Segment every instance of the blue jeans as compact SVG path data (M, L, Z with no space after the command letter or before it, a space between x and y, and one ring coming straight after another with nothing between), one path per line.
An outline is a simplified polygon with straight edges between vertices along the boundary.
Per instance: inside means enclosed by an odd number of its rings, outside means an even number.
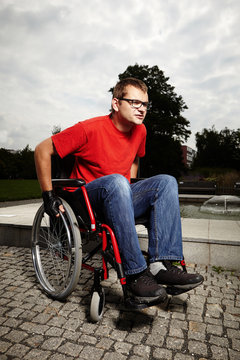
M146 269L147 265L141 250L135 227L135 218L148 214L149 222L148 234L149 238L148 249L150 262L154 262L160 260L182 260L182 235L177 183L174 177L167 175L159 175L130 184L124 176L118 174L114 174L99 178L89 183L85 186L87 190L91 205L98 216L102 218L114 231L118 244L123 264L124 270L126 275L136 274ZM75 191L75 195L82 201L81 189Z

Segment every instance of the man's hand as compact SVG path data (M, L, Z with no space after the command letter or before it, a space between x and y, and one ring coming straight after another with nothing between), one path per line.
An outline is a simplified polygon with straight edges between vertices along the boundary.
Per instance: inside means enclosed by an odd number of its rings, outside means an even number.
M44 191L42 194L44 205L45 212L50 216L54 217L58 217L60 211L64 212L64 210L61 199L56 196L53 191Z

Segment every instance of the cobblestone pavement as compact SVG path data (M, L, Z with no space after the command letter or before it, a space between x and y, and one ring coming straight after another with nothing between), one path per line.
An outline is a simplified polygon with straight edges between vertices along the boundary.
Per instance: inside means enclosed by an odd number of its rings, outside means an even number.
M134 360L147 359L196 360L213 359L240 360L240 273L228 271L217 272L205 267L189 266L191 271L199 271L205 278L204 284L198 288L180 296L169 298L166 304L139 311L127 311L121 303L122 293L121 287L118 283L115 272L111 270L110 277L104 284L106 295L106 301L105 312L102 320L96 324L90 323L88 317L92 276L86 269L82 271L78 286L66 302L54 301L42 293L36 282L29 249L1 246L0 251L0 359L37 359L41 360L102 359ZM93 261L96 263L100 261L97 256Z

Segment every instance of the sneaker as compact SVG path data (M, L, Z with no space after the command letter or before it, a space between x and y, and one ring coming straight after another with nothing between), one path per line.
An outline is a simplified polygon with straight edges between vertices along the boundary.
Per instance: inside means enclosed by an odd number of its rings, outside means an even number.
M167 296L166 290L162 286L158 284L154 277L151 273L149 269L147 269L138 275L134 276L129 276L127 280L127 288L130 293L130 296L134 297L134 300L141 303L149 303L154 301L163 302L166 300Z
M174 287L178 288L187 289L189 290L194 288L198 286L202 283L204 279L202 275L198 274L190 274L176 266L172 264L172 261L167 260L163 260L162 262L166 269L166 270L161 269L155 276L157 283Z

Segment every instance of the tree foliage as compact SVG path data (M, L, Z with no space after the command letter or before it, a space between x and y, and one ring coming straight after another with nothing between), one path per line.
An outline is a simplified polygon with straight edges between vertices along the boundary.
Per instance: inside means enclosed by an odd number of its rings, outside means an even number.
M54 125L52 131L52 135L54 135L60 132L61 132L61 126L59 125Z
M216 167L225 168L230 168L240 170L240 129L236 130L231 130L226 127L218 133L214 126L210 129L203 129L201 133L197 132L195 136L196 140L197 154L194 164L194 166Z
M10 150L2 148L0 148L0 179L36 179L36 174L34 160L34 152L29 148L28 144L23 150L15 151Z
M181 142L186 141L192 132L188 130L189 122L181 113L188 108L187 107L182 97L176 94L173 87L168 82L169 78L164 76L163 71L156 66L150 67L146 65L141 65L136 64L133 66L129 66L123 73L119 75L119 80L129 77L135 77L145 82L148 87L148 91L150 102L150 108L145 119L145 125L147 129L147 133L146 154L145 158L141 160L141 171L140 176L147 177L162 173L167 173L179 177L184 167L182 160Z

